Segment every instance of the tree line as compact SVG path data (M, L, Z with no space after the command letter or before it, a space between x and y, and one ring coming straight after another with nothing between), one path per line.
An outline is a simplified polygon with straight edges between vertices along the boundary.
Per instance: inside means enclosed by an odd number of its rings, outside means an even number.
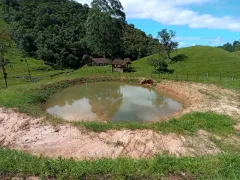
M18 48L22 50L23 55L43 60L47 64L51 65L58 68L72 68L76 69L86 64L85 59L86 55L97 57L105 57L110 59L117 58L123 58L128 57L133 60L151 55L157 52L161 45L158 39L146 34L142 31L136 28L131 24L127 24L122 6L119 0L92 0L91 8L87 5L78 3L72 0L40 0L36 1L22 0L3 0L1 5L4 11L4 19L10 26L10 35L16 43Z
M229 43L229 42L221 46L218 46L218 48L221 48L227 51L232 52L240 51L240 41L234 41L233 43Z

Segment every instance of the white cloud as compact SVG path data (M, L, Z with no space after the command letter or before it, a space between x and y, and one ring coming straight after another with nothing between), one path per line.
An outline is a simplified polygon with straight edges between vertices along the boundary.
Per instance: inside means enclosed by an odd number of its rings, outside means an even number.
M180 48L183 47L187 46L185 42L179 42L179 46Z
M143 0L121 0L122 4L124 7L128 18L151 19L166 25L186 25L191 28L199 28L220 29L224 29L234 31L240 31L240 20L229 16L215 17L210 14L201 14L187 8L186 9L186 5L194 4L196 5L208 3L212 3L217 0L147 0L149 1ZM90 4L91 0L76 0L79 2L86 3Z
M216 46L227 43L227 42L231 42L229 40L223 39L220 37L212 38L208 38L192 37L176 37L175 40L179 42L179 47L193 46L197 44L207 44L211 46Z

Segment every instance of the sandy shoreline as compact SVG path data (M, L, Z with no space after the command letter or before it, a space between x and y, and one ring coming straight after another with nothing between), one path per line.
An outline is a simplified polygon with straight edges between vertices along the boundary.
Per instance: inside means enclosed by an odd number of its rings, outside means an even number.
M55 127L45 123L41 119L36 119L9 109L5 110L0 107L0 146L7 147L13 149L22 150L37 155L42 155L54 158L61 156L65 158L73 157L79 159L93 159L105 157L112 158L122 157L143 158L148 158L156 154L167 152L170 154L178 156L190 156L212 154L216 154L221 151L211 142L209 133L201 130L194 136L183 136L172 133L166 134L149 130L134 130L136 131L125 130L117 131L113 130L106 132L98 133L82 131L68 124ZM212 85L206 85L198 83L184 82L163 81L157 85L156 89L170 92L171 94L184 100L185 105L185 109L177 114L177 116L194 111L205 112L213 112L227 114L240 122L240 97L239 93Z

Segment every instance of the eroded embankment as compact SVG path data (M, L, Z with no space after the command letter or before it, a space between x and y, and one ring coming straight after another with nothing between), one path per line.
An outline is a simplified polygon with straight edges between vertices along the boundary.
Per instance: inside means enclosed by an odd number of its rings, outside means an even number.
M179 156L188 156L212 154L216 154L220 152L216 145L210 141L210 134L201 130L193 136L185 136L172 133L166 134L149 130L125 130L117 131L113 130L106 132L98 133L82 131L68 124L55 127L45 123L40 119L35 119L23 114L10 110L5 110L0 107L0 144L1 146L19 150L23 150L30 153L38 155L42 154L46 156L55 158L61 156L65 158L72 157L80 159L93 159L105 157L113 158L120 157L147 158L160 153L166 153ZM170 91L175 95L183 98L186 104L186 109L181 113L187 113L193 111L211 111L229 114L231 117L239 117L240 113L238 100L239 94L232 91L223 89L210 85L211 86L194 83L184 83L164 81L156 87Z
M237 120L240 121L240 93L236 91L221 88L217 86L213 85L208 85L199 83L185 82L162 81L161 83L157 84L156 89L162 91L166 91L170 94L179 98L184 102L185 108L180 112L176 115L180 115L195 111L202 112L209 112L209 111L228 115Z
M42 154L51 157L56 157L60 156L65 157L74 157L82 159L91 159L105 157L115 158L121 156L137 158L144 157L149 157L155 154L163 152L167 152L174 155L183 156L199 154L198 155L217 153L218 151L214 144L209 141L207 133L199 132L197 136L193 137L180 136L176 134L163 134L147 130L139 130L133 131L129 130L115 131L111 131L100 133L86 132L82 132L78 129L69 125L62 125L55 127L41 123L41 119L33 119L25 115L17 113L12 110L5 111L1 108L0 112L1 116L0 123L1 123L0 130L0 141L2 146L6 146L15 149L23 150L35 154Z

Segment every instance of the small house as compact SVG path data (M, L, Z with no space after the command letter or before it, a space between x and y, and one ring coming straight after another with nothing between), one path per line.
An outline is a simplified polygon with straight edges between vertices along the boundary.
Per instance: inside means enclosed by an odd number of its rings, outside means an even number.
M112 72L123 72L121 73L125 72L129 72L131 67L131 63L132 64L130 59L128 58L123 59L125 60L120 59L116 59L111 63L112 65Z
M105 58L91 58L90 61L91 65L96 66L104 66L109 65L109 61Z

